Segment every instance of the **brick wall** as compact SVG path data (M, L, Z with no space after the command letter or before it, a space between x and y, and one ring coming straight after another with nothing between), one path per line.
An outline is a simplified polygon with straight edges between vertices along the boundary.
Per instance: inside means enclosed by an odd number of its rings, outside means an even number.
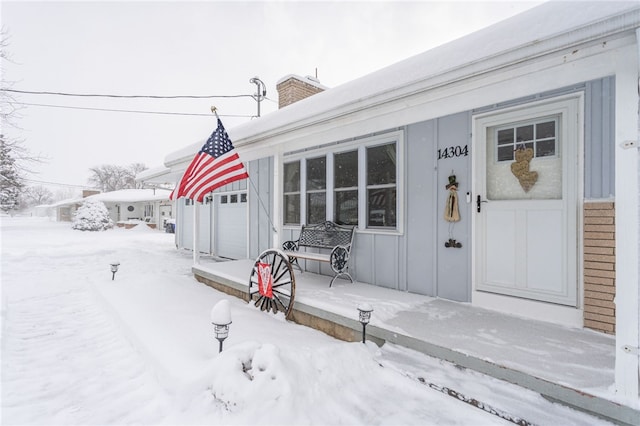
M276 86L278 92L279 102L279 108L281 108L318 93L323 91L324 89L295 76L291 76L279 82Z
M614 302L615 292L615 210L613 202L585 202L584 207L584 327L611 334L615 333L615 306Z

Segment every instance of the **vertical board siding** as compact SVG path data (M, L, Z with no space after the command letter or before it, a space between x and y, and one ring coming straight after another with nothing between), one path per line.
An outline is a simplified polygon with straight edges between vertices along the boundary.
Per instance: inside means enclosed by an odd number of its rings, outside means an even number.
M466 193L471 191L471 113L465 112L438 119L437 132L438 149L442 150L454 146L468 147L469 155L438 160L436 213L437 223L436 253L437 259L437 296L454 301L471 302L470 270L471 266L471 203L466 203ZM450 192L446 188L449 176L454 173L458 183L458 197L460 217L460 222L450 223L443 219L446 201ZM451 238L462 244L462 248L446 248L445 244Z
M271 247L272 242L273 202L272 198L273 178L273 156L249 162L248 169L250 180L247 184L248 191L249 213L249 258L257 258L261 252Z
M435 155L437 143L435 120L408 125L406 139L406 206L406 234L403 241L405 249L399 263L403 268L406 282L405 289L410 292L431 296L436 296L436 284L434 278L435 250L436 231L434 225L436 220L434 204L436 187L435 182Z
M615 164L614 160L615 138L615 77L608 77L586 83L585 124L585 154L584 169L585 180L584 184L585 198L593 199L609 198L615 196Z
M471 110L460 113L408 125L403 128L405 133L404 166L399 171L399 177L405 180L404 191L404 231L401 235L356 231L350 269L355 280L380 286L458 301L469 302L471 294L471 218L475 207L473 193L470 204L466 202L466 195L471 189L472 172L471 167ZM584 185L585 197L593 199L613 197L614 191L614 103L615 77L608 77L496 105L490 106L481 110L491 110L579 91L585 91L585 108ZM271 247L271 232L272 196L273 182L273 156L249 162L248 168L254 185L247 184L249 194L250 220L249 224L250 256L255 258L264 250ZM446 187L449 175L453 172L459 184L458 195L461 220L452 226L442 218L448 193ZM437 160L437 151L456 146L467 146L469 155ZM306 265L309 271L332 275L329 265L308 261ZM299 228L285 228L280 238L281 242L298 239ZM463 248L447 248L443 245L450 237L461 243ZM268 210L268 214L259 202L255 187ZM186 221L191 220L187 209Z

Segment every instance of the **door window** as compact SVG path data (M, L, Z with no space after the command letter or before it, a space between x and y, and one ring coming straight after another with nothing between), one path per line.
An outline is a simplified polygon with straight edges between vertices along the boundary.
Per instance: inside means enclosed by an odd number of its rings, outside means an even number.
M560 143L559 134L560 116L542 117L526 121L491 127L487 128L487 199L492 200L544 199L562 199L562 161L560 157Z

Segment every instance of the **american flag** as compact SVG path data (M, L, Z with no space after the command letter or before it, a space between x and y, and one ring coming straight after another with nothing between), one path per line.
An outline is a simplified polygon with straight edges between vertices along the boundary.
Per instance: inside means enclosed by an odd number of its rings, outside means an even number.
M191 162L178 185L170 195L170 199L174 200L183 197L201 202L206 194L226 184L249 177L247 172L238 155L235 151L231 141L220 119L218 118L217 127Z

